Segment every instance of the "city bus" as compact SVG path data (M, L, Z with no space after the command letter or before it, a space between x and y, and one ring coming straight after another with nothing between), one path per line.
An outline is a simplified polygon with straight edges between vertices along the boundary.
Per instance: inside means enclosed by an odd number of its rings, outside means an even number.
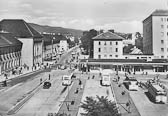
M167 103L167 93L166 92L159 84L155 83L149 83L148 86L148 92L151 96L153 98L154 102L159 103Z
M111 80L110 73L107 71L102 71L101 74L101 78L100 82L101 80L101 85L108 86L112 85L111 84Z
M137 92L138 88L138 82L136 78L134 77L128 76L128 74L123 82L127 88L127 89L131 91L132 90L136 90Z
M72 82L72 79L73 73L69 74L71 75L63 75L62 80L62 85L65 86L70 86Z

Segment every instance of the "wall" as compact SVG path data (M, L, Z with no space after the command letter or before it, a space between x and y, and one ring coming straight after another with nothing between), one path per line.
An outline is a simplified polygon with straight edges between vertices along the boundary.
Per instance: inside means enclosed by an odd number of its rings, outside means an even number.
M150 17L146 19L143 23L143 53L146 54L153 54L153 50L152 35L152 17Z
M34 42L34 64L38 64L37 63L41 64L42 62L42 41L40 42Z
M23 44L21 54L22 54L21 58L22 56L22 65L25 63L27 65L31 68L33 65L33 38L18 38L18 40L20 40Z

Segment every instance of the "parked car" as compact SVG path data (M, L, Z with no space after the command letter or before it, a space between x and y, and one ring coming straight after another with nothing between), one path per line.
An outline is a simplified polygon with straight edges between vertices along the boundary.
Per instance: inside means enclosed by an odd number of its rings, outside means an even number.
M66 66L63 65L59 68L62 70L66 69Z
M49 89L51 87L51 83L47 81L48 82L44 82L43 89Z

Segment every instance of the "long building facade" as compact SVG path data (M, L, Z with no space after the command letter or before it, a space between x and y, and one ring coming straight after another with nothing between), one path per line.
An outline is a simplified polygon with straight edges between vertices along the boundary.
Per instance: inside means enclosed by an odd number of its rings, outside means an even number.
M153 54L155 59L167 59L168 57L168 25L168 10L156 10L148 17L143 21L143 50L144 54Z
M22 65L26 65L31 68L32 67L37 66L35 65L40 65L42 62L42 49L43 43L41 34L39 33L35 30L27 23L23 20L11 19L5 19L0 22L0 30L12 33L15 37L23 43L22 50L21 49L22 59Z
M11 33L4 32L0 32L0 75L17 67L21 66L21 54L22 46L22 42L21 42L14 37Z

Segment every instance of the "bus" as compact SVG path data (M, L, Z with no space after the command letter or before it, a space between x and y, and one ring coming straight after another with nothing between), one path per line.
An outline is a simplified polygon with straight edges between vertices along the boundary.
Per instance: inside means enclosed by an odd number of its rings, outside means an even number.
M101 78L100 82L101 80L101 85L108 86L112 85L111 84L111 80L110 73L107 71L102 71L101 74Z
M154 102L159 103L167 103L167 93L166 92L159 84L155 83L148 83L148 92L151 96L154 101Z
M136 90L137 92L138 88L138 82L136 78L134 77L128 76L128 74L123 82L127 88L127 89L131 91L132 90Z
M65 86L70 86L72 82L73 73L69 74L71 75L63 75L62 80L62 85Z

